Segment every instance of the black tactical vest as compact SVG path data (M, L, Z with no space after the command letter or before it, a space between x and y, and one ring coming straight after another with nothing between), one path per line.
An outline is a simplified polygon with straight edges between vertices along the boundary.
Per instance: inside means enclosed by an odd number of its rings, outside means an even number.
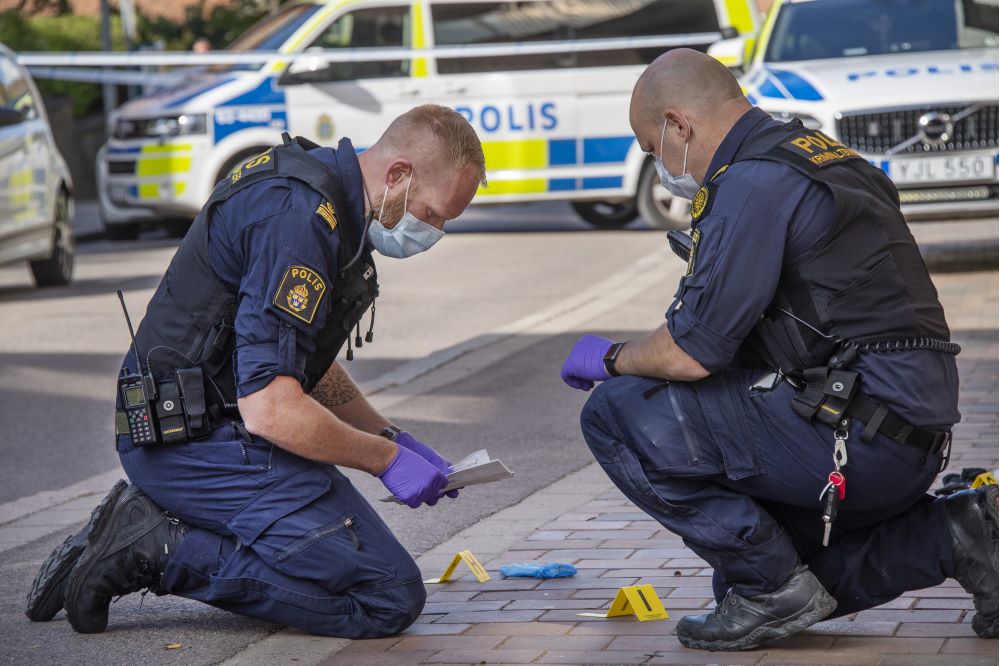
M794 376L806 369L827 364L835 352L848 346L876 348L880 345L901 348L928 348L946 352L950 335L938 297L920 253L899 209L898 193L885 173L839 142L821 132L805 129L798 120L763 131L743 144L732 162L759 159L781 162L825 185L833 195L833 223L826 237L805 261L795 266L784 266L773 302L742 346L737 361L744 366L778 369ZM694 209L703 217L712 200L712 182L728 165L717 172L709 182L700 207L696 196Z
M200 366L205 374L205 396L208 403L233 410L236 402L234 366L235 339L234 318L238 306L236 293L219 279L209 264L209 228L214 208L246 187L271 178L291 179L304 183L335 206L336 219L346 220L335 228L339 236L338 273L332 286L325 326L315 337L316 348L306 361L304 391L309 392L324 375L378 294L377 276L370 251L360 239L351 239L347 211L338 181L326 166L305 151L318 146L300 137L291 140L285 135L285 142L242 164L218 184L195 220L170 264L151 301L136 334L137 349L146 357L155 376L166 377L173 369Z

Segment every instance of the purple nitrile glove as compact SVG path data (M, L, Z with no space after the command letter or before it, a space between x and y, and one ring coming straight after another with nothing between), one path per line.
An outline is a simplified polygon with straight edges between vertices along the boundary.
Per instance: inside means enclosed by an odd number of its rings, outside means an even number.
M574 345L562 367L561 377L566 384L572 388L588 391L592 389L596 381L603 381L609 379L603 360L604 356L612 345L613 341L597 336L588 334L584 336Z
M412 508L417 508L424 502L433 507L441 496L441 491L447 484L447 478L435 467L419 455L399 445L396 456L378 477L395 498Z
M400 431L395 440L395 443L419 455L438 469L441 473L446 475L452 472L452 468L451 463L442 457L430 447L416 439L411 434L406 431ZM444 493L449 497L454 498L458 496L459 491L456 489Z

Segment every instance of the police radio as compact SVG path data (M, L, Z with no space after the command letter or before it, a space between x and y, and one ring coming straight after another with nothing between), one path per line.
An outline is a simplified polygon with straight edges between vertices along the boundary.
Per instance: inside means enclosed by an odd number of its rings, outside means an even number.
M121 303L131 338L139 373L131 373L124 367L118 380L118 386L124 410L124 423L117 423L118 431L123 434L127 430L135 446L146 446L160 443L159 431L152 406L156 399L156 386L148 367L144 369L141 354L137 347L132 323L121 290L116 291Z

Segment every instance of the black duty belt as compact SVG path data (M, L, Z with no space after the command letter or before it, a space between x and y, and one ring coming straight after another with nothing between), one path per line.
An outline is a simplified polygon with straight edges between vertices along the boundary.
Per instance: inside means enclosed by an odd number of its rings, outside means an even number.
M798 415L808 421L817 420L835 428L844 417L856 418L866 425L860 436L863 441L870 442L877 434L881 434L901 444L919 449L924 453L921 466L928 456L945 452L942 462L942 469L947 463L952 435L950 431L934 431L914 426L886 406L863 395L858 389L860 383L858 373L829 367L818 367L806 370L803 374L805 385L800 388L792 403L793 409Z

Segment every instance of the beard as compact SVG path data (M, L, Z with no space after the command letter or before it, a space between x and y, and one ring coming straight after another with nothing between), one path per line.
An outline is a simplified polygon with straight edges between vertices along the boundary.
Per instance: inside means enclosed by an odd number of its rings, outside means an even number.
M380 212L378 219L382 226L387 229L395 227L400 221L405 213L405 203L404 199L405 193L401 192L398 196L386 200L384 197L382 203L373 209Z

